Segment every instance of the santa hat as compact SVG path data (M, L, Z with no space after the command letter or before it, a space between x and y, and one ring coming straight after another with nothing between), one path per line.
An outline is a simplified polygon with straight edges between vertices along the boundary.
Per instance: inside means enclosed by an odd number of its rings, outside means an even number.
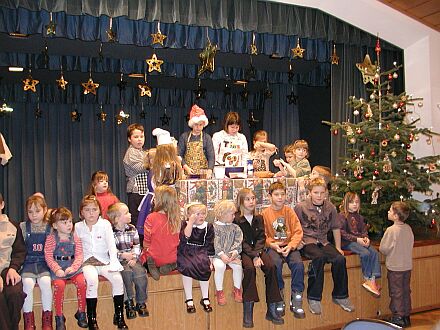
M191 128L192 128L194 124L203 121L205 128L208 124L208 119L205 114L204 110L197 105L195 103L191 108L189 116L190 118L188 122L188 126Z
M159 128L155 128L152 132L153 135L157 137L157 143L158 147L160 145L169 144L173 143L172 139L169 132L163 129Z

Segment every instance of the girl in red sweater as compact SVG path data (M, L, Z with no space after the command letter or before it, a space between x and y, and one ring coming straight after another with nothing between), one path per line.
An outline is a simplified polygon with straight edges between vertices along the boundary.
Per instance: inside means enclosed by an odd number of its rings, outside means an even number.
M95 195L99 202L101 209L101 217L108 220L107 211L110 205L119 202L119 199L113 194L109 185L109 178L107 173L103 171L98 171L93 173L88 193L88 195Z

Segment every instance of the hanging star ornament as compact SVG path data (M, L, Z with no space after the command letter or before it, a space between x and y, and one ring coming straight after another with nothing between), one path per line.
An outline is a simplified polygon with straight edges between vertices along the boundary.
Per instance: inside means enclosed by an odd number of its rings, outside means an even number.
M207 90L201 86L201 81L199 78L197 89L194 90L196 100L203 99L205 98L205 95Z
M152 45L157 44L161 44L159 45L164 46L164 40L168 37L160 32L162 31L159 31L156 33L151 34L152 40Z
M160 117L160 119L163 127L164 126L169 126L169 123L171 119L172 118L166 115L168 114L164 113L164 115Z
M293 104L295 105L297 104L298 96L294 94L293 90L288 96L287 94L287 98L289 102L289 104Z
M72 122L80 122L80 118L82 115L82 113L78 112L76 109L70 112L70 117Z
M373 64L372 63L370 58L368 54L366 54L366 55L363 62L361 63L356 63L356 66L361 73L363 78L363 83L366 84L370 82L370 83L374 84L375 74L376 74L377 66Z
M113 43L116 42L117 35L115 31L110 27L108 31L107 29L106 32L108 40L109 43Z
M96 83L94 83L93 79L90 77L87 82L81 83L81 84L84 88L84 92L82 92L86 95L90 93L94 94L95 96L97 93L97 87L98 89L100 84Z
M209 119L208 124L209 125L215 125L218 119L218 117L217 117L212 114L211 115Z
M300 44L300 40L298 37L296 47L291 49L293 56L293 58L300 57L298 58L303 58L305 50L304 48L301 48Z
M198 77L206 71L214 72L215 68L215 57L217 50L218 50L217 45L213 45L209 39L210 38L208 38L206 47L203 50L199 55L199 60L200 58L201 65L198 71Z
M161 66L164 62L165 61L161 60L158 59L156 54L154 52L151 58L146 60L146 62L148 65L148 72L156 71L161 72Z
M127 120L130 116L127 112L126 114L122 108L120 111L115 117L117 125L121 125L123 123L127 121Z
M69 82L65 80L63 74L61 74L60 79L56 80L58 87L59 88L65 90L66 90L66 86L68 83Z
M49 36L55 36L56 34L56 26L57 24L52 20L51 19L47 25L45 25L46 33Z
M34 80L31 75L30 73L26 79L22 81L24 85L23 86L23 90L26 91L30 90L31 91L35 93L36 91L36 85L39 84L39 80Z
M100 106L100 111L101 112L97 113L97 117L99 121L104 122L106 121L107 114L103 109L102 103Z
M330 58L332 66L333 65L339 65L339 57L336 52L336 46L334 43L333 48L333 52Z
M145 96L152 97L152 95L151 88L147 85L146 81L145 84L138 84L138 87L140 91L140 95L141 97Z

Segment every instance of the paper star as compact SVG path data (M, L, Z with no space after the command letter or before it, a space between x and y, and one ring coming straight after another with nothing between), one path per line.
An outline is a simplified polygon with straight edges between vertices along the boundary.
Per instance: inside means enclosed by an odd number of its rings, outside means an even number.
M300 43L300 39L298 38L296 47L291 49L291 50L293 54L293 58L300 57L298 58L303 58L303 54L306 50L302 48L301 49Z
M363 78L363 83L366 84L370 82L370 83L374 83L374 82L377 66L372 64L371 60L368 54L366 54L366 55L363 62L361 63L356 63L356 66L361 73Z
M39 82L39 80L34 80L30 74L27 79L23 80L24 87L23 85L23 90L26 91L30 90L35 93L36 91L36 86Z
M99 84L98 83L94 83L92 78L90 77L87 82L81 83L81 84L84 88L84 92L82 92L86 95L90 93L96 95L97 91L96 91L99 86Z
M255 43L253 43L250 45L250 49L251 55L258 55L257 45L256 47Z
M106 31L106 33L108 38L108 42L112 43L117 41L116 40L117 35L115 31L114 32L112 28L108 28L110 29Z
M167 36L163 34L159 31L157 33L151 34L152 39L152 45L157 44L161 44L159 45L164 46L164 41L167 37Z
M150 97L152 96L151 89L146 83L144 84L138 84L138 88L140 89L140 95L141 97L146 96Z
M212 45L212 44L208 38L208 40L207 45L199 55L199 58L201 62L201 65L198 71L198 77L206 71L214 72L215 68L215 63L214 61L217 50L217 45Z
M333 64L338 65L339 63L339 57L336 53L336 46L334 43L333 48L333 52L330 58L332 66Z
M45 25L46 33L48 35L53 35L53 37L56 33L56 26L57 24L52 20L50 20L48 24L49 25Z
M76 110L73 110L70 114L70 115L72 122L80 122L80 118L82 115L82 113L80 113Z
M60 89L66 90L66 86L68 83L69 82L65 80L62 74L61 75L60 79L56 80L57 84Z
M295 73L294 73L293 69L290 69L288 72L288 80L289 82L293 82L294 77Z
M296 106L297 102L298 96L295 95L293 91L292 90L291 94L288 95L287 98L289 100L289 104L295 104Z
M97 116L98 120L104 122L106 121L107 113L105 113L102 109L101 112L97 114Z
M148 65L148 72L156 71L161 72L161 65L165 62L162 60L157 59L155 52L152 56L152 58L146 60L146 62Z
M163 127L164 126L169 126L169 123L171 119L172 118L166 115L168 114L164 113L164 115L160 117L160 119Z
M120 125L127 120L130 116L129 114L125 113L123 109L121 109L119 113L115 116L117 125Z

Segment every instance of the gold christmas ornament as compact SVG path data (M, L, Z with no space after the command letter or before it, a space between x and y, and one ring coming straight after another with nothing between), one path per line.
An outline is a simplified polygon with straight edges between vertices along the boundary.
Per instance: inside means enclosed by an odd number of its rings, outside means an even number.
M107 30L106 31L107 37L109 42L111 43L116 42L116 38L117 36L115 31L113 31L112 26L112 17L110 17L109 29Z
M151 58L146 60L146 62L148 65L148 72L156 71L161 72L161 66L164 62L163 60L159 60L156 55L154 52Z
M366 54L366 55L363 62L361 63L357 63L356 66L361 73L363 78L363 83L366 84L370 82L370 83L374 83L375 75L377 72L377 66L372 64L371 60L368 54Z
M115 117L117 125L120 125L127 120L130 116L129 114L125 113L123 109L120 110L120 111Z
M140 91L140 95L141 97L146 96L150 97L152 96L151 89L146 83L144 84L138 84L138 87Z
M333 64L335 65L339 65L339 57L336 52L336 46L334 43L333 48L333 52L330 58L332 66Z
M164 46L164 41L167 37L167 36L161 33L160 26L160 22L158 22L157 25L157 31L159 32L151 34L152 40L152 45L157 44L161 44L159 45Z
M104 122L106 121L107 113L106 113L103 111L101 111L101 112L97 114L98 120Z
M87 82L81 83L84 89L84 92L82 92L86 95L90 93L96 95L97 91L97 88L99 88L99 84L98 83L94 83L93 79L90 77Z
M214 72L215 68L215 61L214 63L216 53L218 49L217 50L217 45L213 45L210 40L208 37L207 41L207 45L206 46L199 55L199 58L201 62L201 65L198 71L198 77L206 71Z
M253 33L253 37L252 42L250 46L250 49L251 55L258 55L258 51L257 47L255 43L255 33Z
M30 73L27 78L24 80L23 81L23 90L26 91L30 90L31 91L35 93L36 91L36 85L39 84L39 80L34 80L31 75Z
M45 24L46 33L48 36L50 35L54 36L56 33L56 23L54 23L53 19L52 12L50 12L50 19L48 24L46 26Z
M60 79L56 80L57 84L60 89L66 90L66 86L68 83L69 82L65 80L63 75L62 73Z
M72 122L80 122L80 118L82 115L82 113L80 113L76 110L74 110L70 112L70 115Z
M300 57L298 58L303 58L305 50L306 49L301 48L300 44L300 40L298 37L296 47L291 49L291 50L293 54L293 58Z

